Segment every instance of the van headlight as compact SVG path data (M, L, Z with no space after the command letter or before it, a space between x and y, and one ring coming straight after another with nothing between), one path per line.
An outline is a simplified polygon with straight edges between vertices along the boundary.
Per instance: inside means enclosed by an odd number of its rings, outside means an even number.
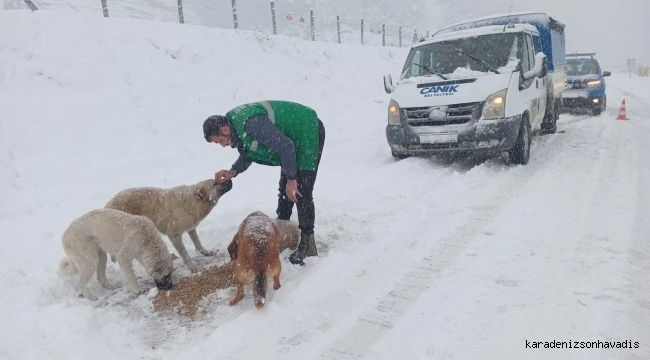
M596 87L600 85L601 83L601 81L599 80L594 80L596 81L591 81L587 82L587 86L590 87Z
M505 118L505 105L506 99L507 89L504 89L489 96L486 100L484 107L483 106L482 118L486 120Z
M388 125L401 125L400 113L401 111L398 103L391 99L388 109Z

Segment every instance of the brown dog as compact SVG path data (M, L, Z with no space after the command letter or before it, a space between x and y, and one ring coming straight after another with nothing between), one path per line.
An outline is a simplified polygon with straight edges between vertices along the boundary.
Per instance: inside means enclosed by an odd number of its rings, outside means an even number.
M274 281L273 289L277 290L281 287L279 278L281 270L279 242L280 234L278 227L272 219L262 212L257 211L248 215L243 221L228 248L231 260L236 260L234 275L234 280L237 285L237 293L230 303L232 307L244 298L243 285L254 279L253 292L255 305L259 309L264 307L267 288L267 277L272 277Z

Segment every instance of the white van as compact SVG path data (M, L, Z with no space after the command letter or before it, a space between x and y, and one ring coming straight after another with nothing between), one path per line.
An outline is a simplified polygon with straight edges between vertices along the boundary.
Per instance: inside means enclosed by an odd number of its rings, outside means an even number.
M555 133L561 102L560 94L566 87L564 25L550 16L538 13L523 13L506 16L496 16L454 25L439 31L430 38L411 47L398 83L393 85L391 75L384 76L385 91L393 95L389 107L386 134L393 156L402 158L414 155L428 155L443 152L508 152L513 163L528 164L530 154L530 138L532 132Z

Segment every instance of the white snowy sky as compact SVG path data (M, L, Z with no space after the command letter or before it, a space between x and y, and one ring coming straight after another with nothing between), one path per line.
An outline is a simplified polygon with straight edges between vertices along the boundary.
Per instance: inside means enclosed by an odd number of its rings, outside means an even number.
M566 22L567 52L595 52L603 65L623 65L628 57L636 57L638 63L650 64L650 0L491 0L487 1L477 0L427 0L432 16L433 30L460 20L497 13L507 13L513 4L513 11L542 11L556 15Z
M638 62L650 64L650 0L544 0L549 11L564 19L567 23L567 51L574 52L596 51L603 64L623 64L627 58L636 57Z

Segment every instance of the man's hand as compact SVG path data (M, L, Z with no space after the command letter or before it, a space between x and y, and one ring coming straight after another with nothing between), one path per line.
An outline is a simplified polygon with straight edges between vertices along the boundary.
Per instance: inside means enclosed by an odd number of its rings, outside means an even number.
M236 174L234 171L228 170L221 170L216 173L215 174L215 180L219 183L225 182L232 179Z
M302 197L302 194L298 191L298 187L297 180L293 179L295 180L289 180L287 181L286 190L286 194L287 196L292 202L297 203L298 201L298 196Z

